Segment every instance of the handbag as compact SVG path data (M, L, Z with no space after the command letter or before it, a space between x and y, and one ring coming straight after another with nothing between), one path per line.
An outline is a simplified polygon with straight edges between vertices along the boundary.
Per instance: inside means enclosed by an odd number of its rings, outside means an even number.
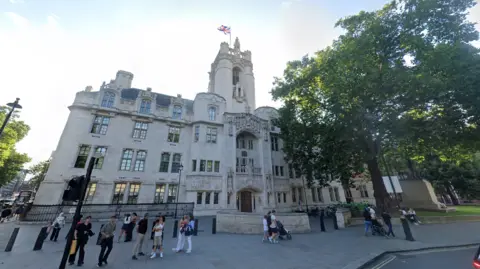
M70 253L68 254L72 255L75 254L77 245L77 240L73 240L70 248Z
M190 225L187 225L185 231L185 236L191 236L193 234L192 231L192 227L191 229Z

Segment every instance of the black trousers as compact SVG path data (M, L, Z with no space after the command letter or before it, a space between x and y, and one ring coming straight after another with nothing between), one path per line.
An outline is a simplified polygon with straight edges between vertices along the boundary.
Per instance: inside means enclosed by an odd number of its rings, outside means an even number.
M113 237L108 237L110 238L103 239L101 243L101 250L98 259L98 263L101 264L106 261L107 261L109 255L112 249L113 245Z
M50 238L50 241L57 241L61 228L53 228Z
M76 255L79 250L79 252L78 264L83 264L84 262L85 252L84 248L85 246L85 242L77 241L77 245L75 251L75 253L70 255L68 260L70 264L73 264L75 261Z

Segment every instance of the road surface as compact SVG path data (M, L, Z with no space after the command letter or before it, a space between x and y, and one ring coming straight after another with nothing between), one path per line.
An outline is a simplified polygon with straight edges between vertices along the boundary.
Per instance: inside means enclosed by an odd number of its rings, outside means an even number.
M420 252L408 254L401 254L387 258L384 262L372 267L372 269L403 269L407 268L412 269L433 269L431 268L440 269L472 269L472 260L477 248L467 248L450 250L446 250L426 252Z

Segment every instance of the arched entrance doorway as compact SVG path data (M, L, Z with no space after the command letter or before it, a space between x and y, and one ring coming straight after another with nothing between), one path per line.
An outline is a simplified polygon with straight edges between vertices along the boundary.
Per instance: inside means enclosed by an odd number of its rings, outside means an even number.
M237 210L241 212L255 212L257 206L256 199L258 195L257 194L258 192L252 189L243 189L239 191L238 190L236 200L237 206Z

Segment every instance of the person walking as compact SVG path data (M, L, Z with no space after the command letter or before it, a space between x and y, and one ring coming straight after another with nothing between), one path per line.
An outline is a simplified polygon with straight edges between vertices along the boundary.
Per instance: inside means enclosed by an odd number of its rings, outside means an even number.
M65 224L65 219L64 214L62 211L58 216L53 223L53 229L50 237L50 241L57 242L57 241L61 228L63 228Z
M395 233L394 235L391 219L391 215L387 212L385 210L382 214L382 218L383 218L385 224L387 225L388 229L387 236L390 236L395 237Z
M275 217L276 211L274 210L272 210L270 217L271 221L270 226L271 236L269 239L270 242L273 243L278 243L278 239L277 241L278 235L278 229L276 221L276 215Z
M132 241L133 233L134 228L135 230L137 219L138 217L136 213L133 213L131 218L131 222L130 222L126 231L125 241L123 242L128 242Z
M133 249L132 256L132 260L137 260L137 255L139 256L143 256L145 255L142 251L144 240L148 227L148 213L146 213L143 218L138 222L137 229L137 236L135 245Z
M365 237L366 235L367 237L369 229L370 231L371 229L373 234L372 223L372 218L370 208L367 206L364 210L363 215L364 219L365 231Z
M113 239L116 228L116 223L117 219L116 216L112 216L109 222L102 227L101 232L101 247L100 254L99 254L97 267L102 267L104 263L106 266L108 263L108 257L112 249L113 245Z
M130 214L125 214L123 221L123 224L121 228L119 236L117 242L120 242L122 235L125 235L125 238L127 238L127 233L130 226L131 220L132 218Z
M195 224L193 215L190 215L187 220L188 222L187 226L186 224L185 235L188 245L188 247L186 253L191 253L192 249L192 236L194 232L194 230Z
M176 248L173 248L174 251L178 253L179 252L183 251L185 242L185 231L188 224L188 217L189 216L185 215L180 220L178 224L178 229L177 244Z
M86 221L81 221L76 227L74 233L74 238L77 242L75 252L69 256L69 264L72 265L75 263L76 255L79 250L79 257L77 263L78 266L82 266L84 263L85 252L84 248L88 241L89 236L93 236L94 234L91 230L92 225L91 224L91 217L87 216L85 220Z
M154 227L154 231L155 233L154 237L154 241L152 249L151 259L155 258L158 250L160 253L160 257L163 258L163 246L162 248L163 242L163 236L164 222L165 218L164 216L160 216L158 220L158 221Z

